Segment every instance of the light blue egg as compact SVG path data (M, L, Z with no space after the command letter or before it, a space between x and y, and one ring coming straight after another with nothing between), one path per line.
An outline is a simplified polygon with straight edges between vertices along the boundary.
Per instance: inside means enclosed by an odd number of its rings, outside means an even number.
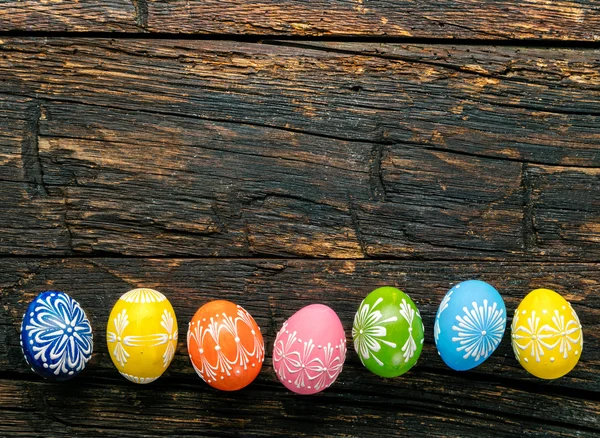
M451 368L458 371L463 371L471 369L481 364L493 353L500 343L504 334L506 325L506 309L503 299L496 289L483 281L475 280L470 280L458 284L451 288L441 302L436 315L434 330L434 337L439 354L445 363Z
M78 303L64 292L54 291L47 291L39 294L29 305L23 317L21 329L21 345L25 359L33 371L47 379L59 381L70 379L82 371L91 357L93 349L93 338L91 325L85 313Z

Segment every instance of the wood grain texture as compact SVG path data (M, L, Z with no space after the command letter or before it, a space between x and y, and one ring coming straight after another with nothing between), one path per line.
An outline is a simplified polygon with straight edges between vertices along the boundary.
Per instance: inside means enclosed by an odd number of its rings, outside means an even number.
M600 233L600 137L597 131L600 112L599 51L472 47L399 46L350 43L262 44L227 42L5 39L0 48L0 92L7 96L2 107L12 116L0 120L1 129L10 139L0 144L3 156L0 197L7 210L0 220L16 230L0 239L2 254L42 255L105 254L144 256L292 257L442 259L598 260Z
M99 2L92 0L57 0L48 2L32 0L1 0L0 5L0 31L75 32L135 32L141 29L136 19L137 0L111 0Z
M555 436L594 437L600 435L600 295L600 134L600 50L449 45L266 41L262 44L222 41L1 37L0 42L0 436L189 436ZM265 35L336 35L595 40L596 5L589 2L435 2L266 2L107 2L102 8L89 2L6 2L0 6L0 30L157 32ZM285 390L272 372L270 355L275 334L283 321L304 305L321 301L338 311L348 335L357 306L367 293L383 284L401 287L415 300L423 316L427 337L420 363L404 377L384 381L364 369L351 347L343 374L332 388L314 397L299 397ZM529 289L545 286L559 291L574 305L584 327L585 346L579 365L566 377L547 383L527 374L514 359L508 334L492 357L477 369L459 374L448 369L436 353L432 332L436 307L452 284L472 277L488 281L503 293L510 316ZM257 381L239 393L219 393L202 383L190 366L183 335L195 310L209 299L230 299L250 311L264 331L268 360ZM163 291L174 305L182 335L173 364L163 378L146 387L129 384L113 368L105 344L106 319L119 295L140 285ZM65 290L83 305L94 326L95 356L78 379L59 385L45 382L28 370L19 347L20 318L30 299L44 289Z
M43 181L42 165L39 160L37 122L39 115L39 106L37 102L24 98L14 98L3 96L0 103L0 218L1 216L0 252L8 251L17 254L26 254L36 252L42 247L48 248L42 252L49 254L64 254L69 241L67 232L64 226L64 201L49 197Z
M320 36L361 36L494 39L540 39L595 41L600 40L600 7L596 1L574 0L561 0L550 2L538 0L523 1L509 0L495 1L453 0L436 1L384 0L313 0L309 2L293 0L264 0L259 2L210 0L198 2L183 0L112 0L101 4L88 0L79 1L61 0L48 2L4 0L0 9L0 30L51 31L108 31L195 34Z
M54 436L93 435L118 432L123 436L138 436L142 427L148 435L170 434L177 435L195 434L211 436L266 435L341 436L421 435L442 436L597 436L600 431L600 385L597 372L600 361L600 302L596 291L600 284L600 266L596 263L504 263L377 261L316 261L277 259L260 260L169 259L151 260L112 258L51 259L5 258L0 266L0 335L5 341L0 344L0 430L6 435L46 432ZM348 334L359 302L372 289L389 283L407 291L420 308L426 331L426 342L419 363L405 376L394 379L380 379L363 368L350 345L346 366L336 384L318 396L304 397L292 395L277 381L271 366L272 343L279 326L300 307L315 302L327 303L337 311ZM585 346L579 364L568 376L549 383L530 376L517 363L506 335L495 354L474 371L459 373L450 371L437 355L433 341L433 321L439 302L454 282L477 277L493 284L502 292L510 316L529 289L542 286L554 288L571 301L584 326ZM265 335L268 356L259 378L248 388L235 394L220 393L203 384L189 365L183 333L194 311L209 299L232 299L252 313ZM140 285L156 288L166 293L175 308L182 333L173 365L159 381L147 386L133 385L118 375L110 360L105 343L105 322L113 304L123 292ZM66 290L84 306L94 328L95 354L78 380L58 385L45 382L29 372L20 352L18 337L20 318L28 303L39 291L50 288Z

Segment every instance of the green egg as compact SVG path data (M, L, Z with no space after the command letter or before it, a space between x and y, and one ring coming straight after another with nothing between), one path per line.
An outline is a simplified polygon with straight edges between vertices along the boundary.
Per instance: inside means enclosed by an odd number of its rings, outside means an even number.
M424 340L424 329L419 311L409 296L400 290L393 287L381 287L370 293L362 302L355 316L352 332L354 343L354 347L363 365L372 372L381 377L396 377L405 373L416 364L421 353Z

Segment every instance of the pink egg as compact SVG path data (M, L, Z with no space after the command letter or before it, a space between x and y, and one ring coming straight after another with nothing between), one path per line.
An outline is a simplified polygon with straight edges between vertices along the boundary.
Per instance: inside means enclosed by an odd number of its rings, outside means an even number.
M346 355L346 340L345 333L340 320L336 313L329 307L321 304L313 304L303 308L290 317L283 325L275 340L273 352L273 364L277 377L289 390L301 394L312 394L320 392L331 385L336 379L342 370Z

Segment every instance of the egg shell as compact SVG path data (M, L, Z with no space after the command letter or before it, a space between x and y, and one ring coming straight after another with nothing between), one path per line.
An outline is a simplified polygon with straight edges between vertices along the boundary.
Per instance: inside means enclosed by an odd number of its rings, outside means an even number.
M424 328L418 309L408 295L400 290L393 287L381 287L370 293L362 302L355 316L352 332L355 350L364 366L372 372L382 377L396 377L405 373L415 365L421 353L424 340Z
M177 347L178 327L175 313L168 299L160 292L150 289L141 288L132 290L122 295L115 304L110 314L107 326L107 346L114 365L125 378L135 383L146 384L158 379L170 365Z
M253 318L244 308L231 302L223 300L216 300L208 303L199 308L190 322L187 334L188 353L193 366L199 376L207 383L218 390L233 391L246 387L256 378L260 371L264 360L264 341L259 327Z
M289 318L283 325L276 337L273 349L273 365L278 379L290 390L299 394L313 394L321 391L333 384L342 370L346 355L346 338L340 319L332 309L322 304L312 304L301 309Z
M458 371L469 370L481 364L493 353L500 343L504 334L506 326L506 309L503 299L496 289L487 283L477 280L469 280L456 285L449 290L443 299L436 315L434 330L434 337L439 354L445 363L451 368Z
M61 381L70 379L82 371L91 357L93 350L93 337L91 325L84 311L78 303L66 293L58 291L47 291L39 294L29 305L23 317L21 328L21 345L24 356L33 371L50 380Z
M575 311L567 301L559 294L551 290L542 288L534 290L525 297L516 309L511 326L513 351L520 364L533 375L543 379L554 379L564 376L573 369L578 362L583 349L583 336L582 327Z

